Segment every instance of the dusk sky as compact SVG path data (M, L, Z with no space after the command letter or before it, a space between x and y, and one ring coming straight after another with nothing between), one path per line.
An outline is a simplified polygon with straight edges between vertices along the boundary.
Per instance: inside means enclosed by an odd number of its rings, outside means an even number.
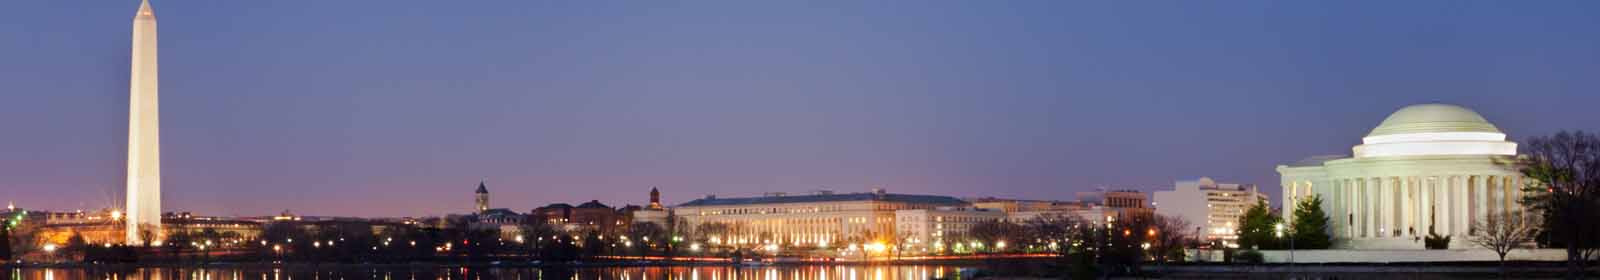
M660 187L671 205L711 194L730 196L825 189L853 193L881 185L891 192L1040 199L1073 199L1073 193L1103 187L1149 191L1171 188L1173 181L1208 176L1224 182L1258 184L1276 199L1280 188L1274 166L1314 155L1344 154L1388 114L1405 105L1438 101L1474 108L1517 141L1565 129L1600 131L1600 1L644 1L243 1L152 0L160 25L163 185L165 210L215 215L268 215L287 209L306 215L419 216L469 212L476 182L487 178L494 205L522 212L550 203L600 200L614 206L645 203L648 188ZM96 209L120 200L125 173L131 19L139 1L8 1L0 25L0 199L33 209Z

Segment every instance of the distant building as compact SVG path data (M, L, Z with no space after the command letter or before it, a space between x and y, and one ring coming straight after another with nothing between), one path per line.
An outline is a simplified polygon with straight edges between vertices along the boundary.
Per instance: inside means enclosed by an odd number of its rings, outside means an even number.
M722 198L710 196L678 205L675 210L676 215L689 230L697 230L701 225L716 224L726 225L727 232L710 238L712 245L751 247L767 244L785 244L793 246L809 246L824 247L847 244L892 243L896 232L896 211L945 207L967 207L969 203L953 197L930 195L890 194L880 188L868 193L836 194L829 191L805 195L793 195L774 193L758 197Z
M940 207L932 209L919 209L899 210L895 211L896 235L896 241L900 247L911 252L923 253L944 251L949 244L967 242L967 232L974 226L981 223L999 221L1007 219L1007 213L999 210L967 207Z
M502 238L511 239L522 234L522 227L527 221L527 216L505 208L490 208L490 195L485 182L481 181L475 192L475 206L476 212L466 217L470 222L467 227L477 229L493 229L498 230Z
M1016 223L1022 223L1049 215L1057 215L1074 216L1096 225L1115 220L1124 220L1150 216L1155 210L1146 204L1147 200L1142 192L1126 190L1116 191L1082 192L1077 193L1078 201L1015 200L1011 199L986 198L975 200L974 205L983 205L979 208L1003 211L1007 214L1007 220Z
M649 203L647 209L659 210L664 209L663 205L660 202L660 193L658 189L653 187L651 190Z
M486 183L481 180L475 193L475 212L485 212L489 210L490 200L489 193L486 187Z
M988 197L969 200L975 208L988 209L995 210L1008 213L1012 212L1039 211L1058 209L1066 204L1077 204L1073 202L1042 200L1001 199L1000 198Z
M618 233L624 230L631 219L624 211L612 208L596 200L592 200L574 207L569 204L557 203L534 209L532 213L533 218L559 230L575 233L596 232L604 234Z
M650 192L650 197L649 204L645 207L631 213L633 223L653 223L664 229L672 229L671 223L672 209L665 208L660 202L660 191L656 188L652 188Z
M1078 192L1077 195L1080 202L1096 204L1114 208L1139 209L1146 209L1150 208L1145 194L1139 191L1131 190L1115 190L1113 191L1083 192Z
M42 211L30 211L18 209L4 215L18 221L16 232L21 233L13 236L31 236L33 240L25 240L33 246L54 245L66 245L73 236L82 237L85 243L92 245L115 244L125 244L124 214L118 210L108 209L97 211L52 212ZM219 239L215 242L240 242L254 240L260 235L262 228L261 223L248 220L194 215L188 212L169 213L162 214L162 232L156 234L162 237L171 237L180 235L199 236L203 233L216 233Z
M1269 201L1265 193L1261 193L1254 184L1221 184L1208 177L1203 177L1196 180L1177 181L1173 191L1158 191L1154 193L1156 213L1171 217L1180 217L1189 223L1191 227L1197 228L1203 237L1209 240L1220 240L1230 244L1237 239L1237 224L1244 212L1258 202L1265 203Z

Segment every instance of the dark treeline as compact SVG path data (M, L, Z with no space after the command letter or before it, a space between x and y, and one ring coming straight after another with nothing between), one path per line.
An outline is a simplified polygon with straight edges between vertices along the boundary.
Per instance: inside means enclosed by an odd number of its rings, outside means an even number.
M525 226L519 235L509 238L496 229L490 228L481 229L465 227L433 228L402 226L375 227L370 223L349 222L345 223L325 223L310 227L295 223L276 223L265 225L259 237L249 240L210 231L195 233L177 233L167 237L161 246L145 247L132 247L117 245L92 246L80 244L70 244L62 248L59 261L79 260L89 263L152 262L281 262L304 263L375 263L529 261L560 263L590 259L599 256L663 256L671 253L667 244L647 242L641 240L669 240L663 231L654 237L623 235L605 239L598 232L560 233L541 226Z

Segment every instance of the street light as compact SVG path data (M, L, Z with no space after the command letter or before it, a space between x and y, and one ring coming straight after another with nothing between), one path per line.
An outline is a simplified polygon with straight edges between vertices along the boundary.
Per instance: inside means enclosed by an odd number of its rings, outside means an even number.
M53 257L54 257L53 253L57 250L57 245L53 244L45 244L42 249L47 253L47 259L48 259L52 262L54 261Z

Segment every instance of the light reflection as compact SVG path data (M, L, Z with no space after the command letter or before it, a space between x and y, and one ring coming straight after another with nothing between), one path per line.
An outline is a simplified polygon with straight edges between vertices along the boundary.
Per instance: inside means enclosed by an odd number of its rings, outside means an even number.
M952 266L838 265L781 266L678 266L656 267L586 267L557 272L531 267L442 267L438 268L378 267L355 269L337 269L295 266L249 268L137 268L124 271L107 271L84 269L38 268L19 268L0 270L9 273L9 277L0 276L4 280L20 279L73 280L79 279L132 280L163 279L258 279L262 280L307 279L428 279L451 280L502 279L587 279L627 280L848 280L951 279L960 267Z

